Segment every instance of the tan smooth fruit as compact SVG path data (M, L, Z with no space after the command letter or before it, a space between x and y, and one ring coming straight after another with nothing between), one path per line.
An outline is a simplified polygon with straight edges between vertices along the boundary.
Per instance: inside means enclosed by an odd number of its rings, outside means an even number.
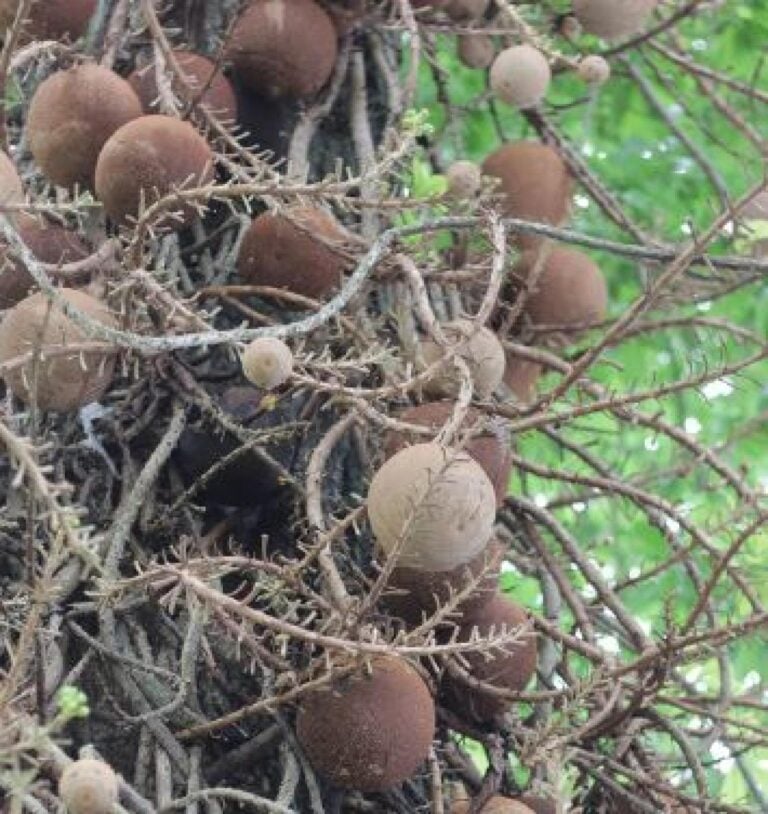
M525 311L535 325L557 325L566 328L575 328L603 320L607 309L607 292L605 280L599 268L590 257L578 250L557 246L550 248L533 291L526 302ZM538 251L530 251L523 253L514 267L513 274L523 278L528 277L535 266Z
M105 762L93 759L81 759L73 762L66 767L59 780L59 796L69 812L73 814L110 814L118 800L118 780L112 768Z
M61 40L68 36L72 41L78 39L86 33L91 18L96 9L98 0L36 0L31 6L24 31L27 36L40 40ZM0 0L0 34L13 22L20 0Z
M475 197L481 189L482 175L480 168L473 162L465 160L459 160L450 165L446 173L449 194L458 199L469 200Z
M551 79L551 71L546 57L537 49L527 44L523 44L508 48L499 53L491 66L489 79L491 90L497 98L520 109L529 109L538 105L546 95Z
M472 560L485 546L491 537L496 509L494 487L480 465L464 452L457 452L434 443L422 443L405 448L384 463L372 480L368 495L368 515L376 540L386 555L394 555L397 546L397 566L432 571L449 571Z
M14 203L21 203L24 199L24 193L21 179L12 160L4 151L0 150L0 205L4 205Z
M19 236L38 261L47 264L64 264L81 260L88 256L88 248L76 233L44 219L21 213L16 219L16 225ZM20 259L11 256L6 243L0 238L0 308L9 308L23 299L34 285L34 281Z
M334 217L322 209L311 207L292 207L283 214L264 213L255 218L243 240L237 262L238 273L251 284L282 288L315 299L323 299L340 284L346 265L344 257L324 243L341 246L346 242L347 233Z
M460 319L441 326L447 341L452 344L464 341L463 349L458 352L457 356L464 360L468 366L476 397L486 399L490 397L502 381L505 368L505 360L503 347L494 333L486 327L477 328L470 320ZM446 397L455 396L459 391L461 379L459 371L449 361L424 387L425 392L438 397ZM435 363L445 355L445 350L430 339L421 343L421 351L426 366Z
M227 47L227 56L233 64L237 75L250 90L268 97L306 98L316 95L329 80L334 68L338 52L336 30L328 14L313 0L252 0L236 23Z
M562 224L568 217L572 193L572 180L565 164L556 150L550 146L531 141L520 141L506 144L487 157L483 165L483 174L500 179L497 191L503 194L502 207L504 214L509 217L556 226ZM513 238L515 243L524 247L532 247L541 244L541 237L517 234Z
M493 795L480 810L480 814L536 814L532 809L519 800L515 800L499 795ZM467 814L470 808L470 804L468 800L458 800L452 805L451 814Z
M176 50L174 55L183 75L184 82L166 65L167 73L171 79L174 94L184 106L194 100L224 122L235 121L237 114L237 102L233 87L216 63L206 57L190 51ZM128 76L128 80L140 99L145 113L156 113L160 111L158 100L159 92L157 81L156 66L154 62L144 67L136 70Z
M293 368L293 355L289 347L279 339L266 337L253 340L246 348L242 356L242 366L245 377L254 385L265 390L271 390L281 386L290 378Z
M100 155L96 169L96 192L110 218L116 222L123 223L139 215L142 205L148 206L177 189L206 185L214 179L213 154L207 142L189 122L167 116L150 115L140 117L119 129L105 145ZM161 224L171 228L179 228L190 223L195 218L195 210L189 204L182 204L173 208L181 213L181 220L164 217Z
M537 657L536 635L530 632L527 611L500 593L493 598L465 615L459 627L458 641L469 641L475 627L481 637L500 634L503 626L509 632L524 625L528 628L524 637L506 646L492 659L487 659L484 653L477 652L464 654L464 658L469 666L468 671L473 678L501 689L516 691L523 691L536 671ZM467 719L482 721L487 721L504 712L511 706L511 702L482 690L469 687L465 682L446 673L443 678L443 692L447 705Z
M297 736L313 767L338 787L366 792L384 791L403 782L413 774L428 756L435 730L435 713L434 704L427 686L415 670L403 659L387 656L373 660L369 674L351 676L336 682L328 689L315 692L302 703L297 718Z
M637 33L642 30L648 18L657 5L659 0L573 0L573 12L585 31L607 40L620 39Z
M114 355L94 352L49 353L67 346L91 341L84 330L66 316L58 306L52 305L44 294L36 293L20 302L6 314L0 325L0 362L5 362L32 352L39 346L44 354L37 367L36 398L40 409L63 412L75 410L102 397L111 384L115 363ZM87 294L78 290L62 288L58 292L69 303L97 322L108 327L116 327L116 322L105 305ZM34 360L29 360L24 365L9 370L5 375L6 386L22 401L30 402L30 389L35 383Z
M126 81L110 70L93 64L84 64L52 75L39 86L31 101L27 122L27 130L31 152L41 170L49 181L63 187L72 187L76 184L88 189L94 189L94 175L100 152L109 138L121 127L141 115L141 104L134 91Z
M607 82L611 75L611 69L609 64L604 58L597 55L589 55L580 61L577 68L577 72L580 79L585 82L592 85L601 85Z
M458 22L466 22L480 19L485 13L489 5L489 0L448 0L445 10L448 16Z
M459 35L457 51L459 58L464 65L473 69L486 69L493 63L496 53L494 42L490 36L480 33Z

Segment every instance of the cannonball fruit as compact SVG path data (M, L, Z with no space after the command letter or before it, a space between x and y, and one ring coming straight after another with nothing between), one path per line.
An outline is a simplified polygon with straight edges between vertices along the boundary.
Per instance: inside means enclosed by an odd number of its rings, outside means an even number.
M474 459L483 469L494 487L498 505L502 504L506 496L511 470L511 460L507 440L502 434L486 429L479 435L472 437L463 447L464 451ZM452 415L454 404L448 401L428 402L407 409L398 415L399 420L408 424L429 428L436 434L448 421ZM418 434L411 435L401 432L388 432L384 440L384 451L388 458L410 444L428 440L425 436ZM471 408L467 413L461 429L465 430L479 423L482 416L478 410Z
M658 4L658 0L573 0L573 12L585 31L608 40L618 39L638 33L645 25L648 18Z
M308 98L317 94L330 78L337 58L337 34L329 15L313 0L252 0L235 24L227 48L227 55L242 83L255 93L270 97Z
M508 48L500 52L493 62L490 72L490 88L497 98L520 109L529 109L539 104L546 94L551 80L551 72L546 57L537 49L527 44L523 44Z
M515 800L499 795L493 795L483 806L480 810L479 814L536 814L536 812L519 800ZM470 809L470 801L462 799L455 802L451 807L450 814L467 814Z
M503 382L519 402L526 403L532 401L535 394L536 386L542 371L541 365L528 359L517 357L510 353L506 354L506 365Z
M473 162L465 160L459 160L450 165L446 173L449 194L458 199L467 200L474 198L480 190L482 179L480 168Z
M0 205L4 205L22 202L24 198L23 187L21 179L11 159L4 151L0 150Z
M242 356L242 366L245 377L254 385L266 390L271 390L281 386L289 379L293 369L293 354L286 344L277 338L257 338L247 346Z
M237 114L237 104L234 89L227 78L212 60L190 51L176 50L174 55L183 76L183 80L171 70L170 65L166 64L166 71L171 78L171 85L175 95L184 106L195 100L204 106L208 111L224 121L234 121ZM146 113L155 113L160 112L158 83L155 63L136 70L128 77L128 81L136 92Z
M248 283L287 289L292 292L316 299L322 299L332 290L339 286L346 263L342 255L328 245L342 246L346 238L346 232L334 218L322 209L311 207L292 207L283 214L264 213L253 221L242 242L237 263L239 274Z
M467 454L432 443L422 443L403 449L383 464L372 480L368 495L368 515L377 542L387 556L396 556L398 566L433 571L449 571L470 561L484 548L491 536L496 510L496 501L493 486L482 468Z
M538 278L526 303L525 310L533 323L539 325L555 325L573 329L602 320L605 316L607 307L607 291L604 278L599 268L590 257L578 250L556 246L548 251ZM513 274L525 280L536 266L538 251L523 252L513 269Z
M557 801L553 799L529 794L524 794L516 798L521 803L525 804L535 814L559 814L559 809Z
M502 195L501 207L507 217L558 226L568 217L572 192L572 181L566 166L557 151L550 146L531 141L521 141L506 144L487 157L483 165L484 174L500 180L497 189ZM524 247L532 247L541 244L541 237L517 234L513 237L517 244Z
M470 320L456 320L441 326L448 344L464 343L456 355L467 363L476 396L482 399L489 398L501 382L505 367L504 350L499 340L491 330L485 327L477 328ZM453 396L458 393L461 381L460 373L451 362L447 362L439 372L433 376L425 386L425 391L431 395L440 396ZM421 342L421 352L426 365L432 365L445 355L445 349L432 340Z
M487 69L493 62L496 54L493 40L490 36L479 33L473 33L459 36L457 52L460 60L466 67L474 69Z
M16 220L18 235L36 259L45 264L64 264L81 260L88 256L88 248L76 233L44 219L20 213ZM4 241L0 238L0 308L9 308L23 299L34 285L34 281L21 260L10 253Z
M496 651L493 659L487 658L485 653L472 652L462 655L469 665L468 672L472 677L499 689L518 691L523 691L536 671L537 649L535 636L528 630L517 640ZM469 641L475 628L481 637L501 634L502 628L511 631L528 623L528 616L524 609L500 593L464 616L459 627L458 641ZM446 672L443 679L442 691L447 705L468 720L489 721L509 708L512 702L478 688L473 688Z
M54 184L64 187L79 186L94 190L94 175L100 152L109 138L121 127L141 115L141 104L136 94L126 81L110 70L93 64L86 64L57 72L40 84L31 101L27 123L27 130L30 148L34 158L45 177Z
M384 791L400 784L412 775L428 756L435 730L435 709L428 688L415 670L404 660L394 657L380 657L373 661L367 674L351 676L335 682L329 689L315 692L302 703L297 716L297 736L313 768L337 786L365 792Z
M32 5L27 16L27 22L24 30L25 34L35 39L46 40L60 40L66 37L72 40L78 39L86 33L91 18L95 12L98 0L36 0ZM20 0L0 0L0 34L13 22Z
M604 58L597 55L591 55L584 58L578 63L577 72L580 79L589 84L594 85L602 85L610 78L611 70L609 63Z
M0 324L0 364L28 354L39 347L41 352L38 365L31 359L5 373L6 386L21 400L28 403L32 400L31 391L34 387L37 404L41 409L62 412L75 410L102 397L110 385L114 369L114 355L98 352L87 353L76 349L69 353L58 353L61 348L91 341L86 331L65 315L59 306L53 305L43 293L36 293L23 300L8 312ZM92 320L108 327L115 328L116 323L106 306L89 295L77 290L63 288L58 290L61 297Z
M118 800L118 779L112 768L104 761L93 759L79 759L68 765L63 772L59 781L59 796L69 812L73 814L110 814Z
M147 207L177 188L206 185L214 179L213 154L207 142L189 122L167 116L150 115L138 118L120 128L106 143L99 157L96 169L96 192L108 215L118 224L139 216L142 206ZM181 213L181 219L162 218L162 225L177 228L189 224L196 214L189 204L173 204L173 209Z

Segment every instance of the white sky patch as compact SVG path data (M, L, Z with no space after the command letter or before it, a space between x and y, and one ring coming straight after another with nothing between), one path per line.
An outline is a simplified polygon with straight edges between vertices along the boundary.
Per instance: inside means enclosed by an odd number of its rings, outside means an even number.
M665 516L664 518L664 522L667 527L671 532L675 533L679 532L680 528L679 522L675 519L671 517Z
M654 156L654 152L650 150L645 150L641 153L641 157L645 160L651 160Z
M534 503L540 508L546 507L548 503L548 499L546 495L542 494L537 494L534 498Z
M686 417L684 424L685 431L689 434L696 435L701 432L702 426L700 422L697 418L688 416L690 417Z
M659 439L655 436L649 436L645 438L644 443L645 449L650 452L654 452L658 450L660 446Z
M688 174L691 170L693 166L693 162L689 159L683 157L678 159L675 163L673 172L678 175L684 175Z
M582 588L581 592L583 597L589 600L595 599L597 595L595 588L591 584L587 584Z
M628 575L630 579L635 579L641 575L642 569L638 566L633 566L628 570Z
M671 362L672 358L671 354L667 351L660 351L656 357L659 364L663 365L667 365Z
M710 753L714 759L719 762L716 765L717 770L724 774L726 774L731 771L734 765L734 761L731 755L731 751L726 745L719 741L715 741L710 748Z
M755 670L751 671L744 677L743 684L744 689L747 690L759 685L761 682L761 675Z
M721 397L732 395L734 388L728 379L718 379L713 381L709 382L702 386L701 391L706 399L711 400Z
M573 504L573 510L577 513L581 513L585 511L586 509L586 504L582 502L578 502Z
M581 150L582 154L588 157L594 156L595 149L594 145L590 142L585 142L582 146Z
M506 560L503 560L500 569L501 573L518 573L518 570L514 564Z
M691 49L698 51L704 51L708 49L709 45L706 39L698 38L691 42Z
M708 301L704 301L697 304L697 310L701 312L705 313L710 311L712 307L712 303Z
M692 234L692 230L690 224L688 223L683 223L680 227L680 231L684 234L689 236Z
M597 634L595 638L602 650L613 655L618 655L620 652L620 645L618 640L614 636Z
M652 623L644 619L638 618L636 621L640 628L642 629L646 636L650 636L652 629Z
M574 196L574 201L577 207L585 210L590 207L590 199L586 196L578 194Z

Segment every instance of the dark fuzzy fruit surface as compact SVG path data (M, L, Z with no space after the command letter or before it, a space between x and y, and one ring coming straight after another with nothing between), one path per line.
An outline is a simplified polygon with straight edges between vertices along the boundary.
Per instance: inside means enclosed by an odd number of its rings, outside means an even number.
M141 116L141 105L137 96L126 80L106 68L91 64L84 64L52 75L39 86L31 101L27 123L27 132L31 151L40 169L49 181L63 187L79 186L92 190L94 186L94 175L100 152L109 138L125 124Z
M77 351L66 354L51 354L39 364L37 372L37 404L42 410L71 411L101 398L110 385L115 365L115 356ZM39 345L49 351L69 345L90 341L83 330L73 322L56 306L50 307L48 299L40 292L23 300L6 314L0 326L0 363L28 353ZM116 322L105 305L84 292L63 288L60 293L68 302L102 324L111 327L116 327ZM22 366L14 368L5 374L5 383L17 397L26 402L30 399L29 387L35 380L32 360Z
M308 98L317 94L330 78L338 54L336 30L328 14L314 0L253 0L237 21L227 46L226 54L241 80L254 92L272 97Z
M297 736L315 770L337 786L368 792L383 791L398 785L414 774L428 755L435 729L435 707L426 684L408 663L396 657L383 657L372 661L371 675L357 675L337 682L331 689L318 691L305 700L299 711L297 721Z
M237 263L239 273L245 281L252 284L287 289L292 292L316 299L323 299L340 284L346 264L344 257L313 237L317 235L327 241L342 246L346 236L344 230L331 215L322 210L309 207L296 207L289 210L290 218L265 212L255 219L243 239Z
M122 223L139 215L142 200L149 206L175 189L208 184L213 180L213 154L207 142L190 123L166 116L150 115L136 119L118 130L106 144L99 158L96 173L96 191L108 214L115 222ZM173 209L182 213L182 220L163 218L163 225L178 228L191 222L195 215L193 207L181 203Z
M96 9L98 0L38 0L31 5L25 30L26 37L43 40L60 40L67 37L71 40L80 39L87 31L89 23ZM0 28L4 28L11 24L19 4L19 0L0 0Z
M468 671L476 679L502 689L522 691L535 673L537 660L536 636L528 632L523 639L507 645L492 659L486 658L485 654L469 653L464 656L469 666ZM465 616L459 627L459 640L468 641L474 627L478 628L480 636L487 637L493 629L496 634L500 633L503 626L511 630L527 623L528 615L524 609L500 593ZM488 721L507 710L511 704L507 700L471 687L446 673L441 690L446 705L468 720Z
M186 81L186 85L174 75L172 85L175 96L185 104L193 100L198 101L221 120L227 122L234 121L237 116L237 103L233 87L216 63L206 57L189 51L179 50L173 52ZM128 76L128 81L136 92L146 113L159 113L158 98L159 94L155 63L151 64L135 71Z
M534 141L520 141L504 145L486 158L483 164L483 174L501 179L496 191L503 194L502 209L507 216L539 223L561 225L568 217L572 192L572 180L564 163L557 151L549 146ZM515 235L515 242L524 247L534 247L541 242L540 238L530 235Z

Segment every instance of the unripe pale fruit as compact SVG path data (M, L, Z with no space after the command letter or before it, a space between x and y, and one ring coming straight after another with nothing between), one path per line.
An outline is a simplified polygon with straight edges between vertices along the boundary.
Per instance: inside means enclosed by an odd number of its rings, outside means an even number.
M313 0L254 0L246 8L235 24L226 52L242 82L255 93L270 97L308 98L317 94L330 78L338 55L336 30L328 14Z
M400 784L411 776L427 758L435 732L435 707L428 688L416 671L402 659L388 656L375 659L371 664L369 674L355 675L336 681L330 688L318 691L304 698L297 717L297 737L314 769L337 786L364 792L384 791Z
M466 362L473 384L475 395L481 399L489 398L501 382L505 368L505 360L503 347L494 333L486 327L477 328L470 320L459 319L441 326L443 332L449 344L464 343L457 355ZM461 381L460 372L448 361L441 370L427 382L424 388L427 393L439 397L455 396L459 391ZM426 366L436 362L445 355L445 349L430 340L421 343L421 351Z
M489 5L489 0L449 0L445 9L449 17L458 22L467 22L473 20L477 20L483 17Z
M93 759L81 759L73 762L66 767L59 780L59 796L69 812L73 814L110 814L118 800L118 780L112 768L105 762Z
M342 226L324 210L312 207L292 207L284 214L263 213L253 221L242 242L237 262L238 273L251 284L282 288L311 298L322 299L340 284L346 265L346 258L325 244L342 246L348 236Z
M493 659L487 659L485 654L478 652L464 654L469 674L476 679L500 689L523 691L535 672L537 660L536 636L529 629L527 611L500 593L463 617L458 634L458 641L469 641L474 629L483 637L500 634L503 627L510 632L525 624L526 631L519 639L499 649ZM511 702L482 690L469 687L465 682L446 673L443 679L443 692L446 704L467 719L481 721L488 721L507 710L511 706Z
M446 173L449 194L456 198L466 200L474 198L479 192L482 181L482 176L480 168L474 162L463 160L452 163Z
M48 264L64 264L81 260L88 256L88 248L76 233L44 219L21 213L16 217L16 226L20 238L38 261ZM19 258L11 256L6 243L0 237L0 308L9 308L25 298L35 284L33 279Z
M31 101L27 122L27 131L31 151L39 167L48 180L57 185L68 188L77 185L94 190L94 175L100 152L110 137L125 124L141 116L141 103L131 87L122 77L107 69L91 63L55 73L39 86Z
M281 386L290 378L293 368L293 355L289 347L279 339L266 337L253 340L246 348L242 356L242 366L245 377L254 385L265 390L271 390Z
M214 179L213 154L207 142L189 122L167 116L151 115L138 118L119 129L105 145L100 155L96 169L96 192L110 218L120 224L138 216L143 204L146 208L175 189L206 185ZM177 228L187 225L195 218L195 210L188 204L175 205L171 208L181 212L181 220L165 216L160 222L164 227Z
M36 293L20 302L6 314L0 326L0 363L6 362L41 348L42 356L36 368L33 359L5 373L6 386L20 399L28 403L31 399L30 389L36 385L36 400L40 409L63 412L75 410L102 397L111 383L115 364L115 355L74 350L70 353L51 353L67 346L92 341L83 329L67 317L59 307L51 304L42 293ZM113 328L117 327L116 322L104 304L81 291L63 288L58 292L66 301L100 324Z
M458 39L458 57L464 65L473 69L486 69L493 63L496 53L493 40L490 36L479 33L460 35Z
M174 54L184 78L184 82L171 70L170 65L166 64L167 73L172 80L172 88L175 96L185 105L194 100L205 107L209 111L224 122L235 121L237 114L237 104L234 89L229 81L215 62L203 56L190 51L176 50ZM134 71L127 79L136 92L146 113L156 113L160 111L156 66L153 62L145 67Z
M97 5L98 0L36 0L32 5L27 16L27 23L24 28L24 34L34 39L44 40L48 39L61 40L67 37L72 40L79 39L87 32L88 25ZM13 22L20 0L0 0L0 35Z
M387 555L396 553L398 566L431 571L449 571L472 560L484 548L491 536L496 510L496 501L493 486L483 469L466 453L446 448L436 443L425 443L405 448L384 463L372 480L368 496L368 515L377 542Z
M494 795L483 805L478 814L535 814L535 811L519 800L515 800L499 795ZM459 800L452 805L450 814L467 814L470 809L470 802L467 800Z
M498 54L490 69L490 87L497 98L520 109L529 109L539 104L546 95L551 79L551 72L546 57L537 49L527 44L509 47Z
M589 84L596 85L602 85L611 77L611 69L609 64L604 58L597 55L589 55L581 60L578 65L577 70L578 75L581 80Z
M573 0L573 12L585 31L607 40L620 39L637 33L641 31L651 13L657 6L659 0Z
M572 192L572 180L565 164L556 150L550 146L531 141L520 141L504 145L487 157L483 164L483 173L499 179L497 191L503 195L501 203L503 213L508 217L556 226L562 224L568 216ZM532 247L540 245L542 238L532 235L514 234L513 239L516 244L525 247Z
M21 179L12 160L4 151L0 150L0 205L4 205L22 202L24 198L23 187Z
M604 319L607 307L607 290L603 275L592 259L582 252L574 249L555 246L548 251L540 273L524 309L534 324L563 326L564 329L580 327ZM526 279L536 266L538 250L523 253L513 269L513 274Z

